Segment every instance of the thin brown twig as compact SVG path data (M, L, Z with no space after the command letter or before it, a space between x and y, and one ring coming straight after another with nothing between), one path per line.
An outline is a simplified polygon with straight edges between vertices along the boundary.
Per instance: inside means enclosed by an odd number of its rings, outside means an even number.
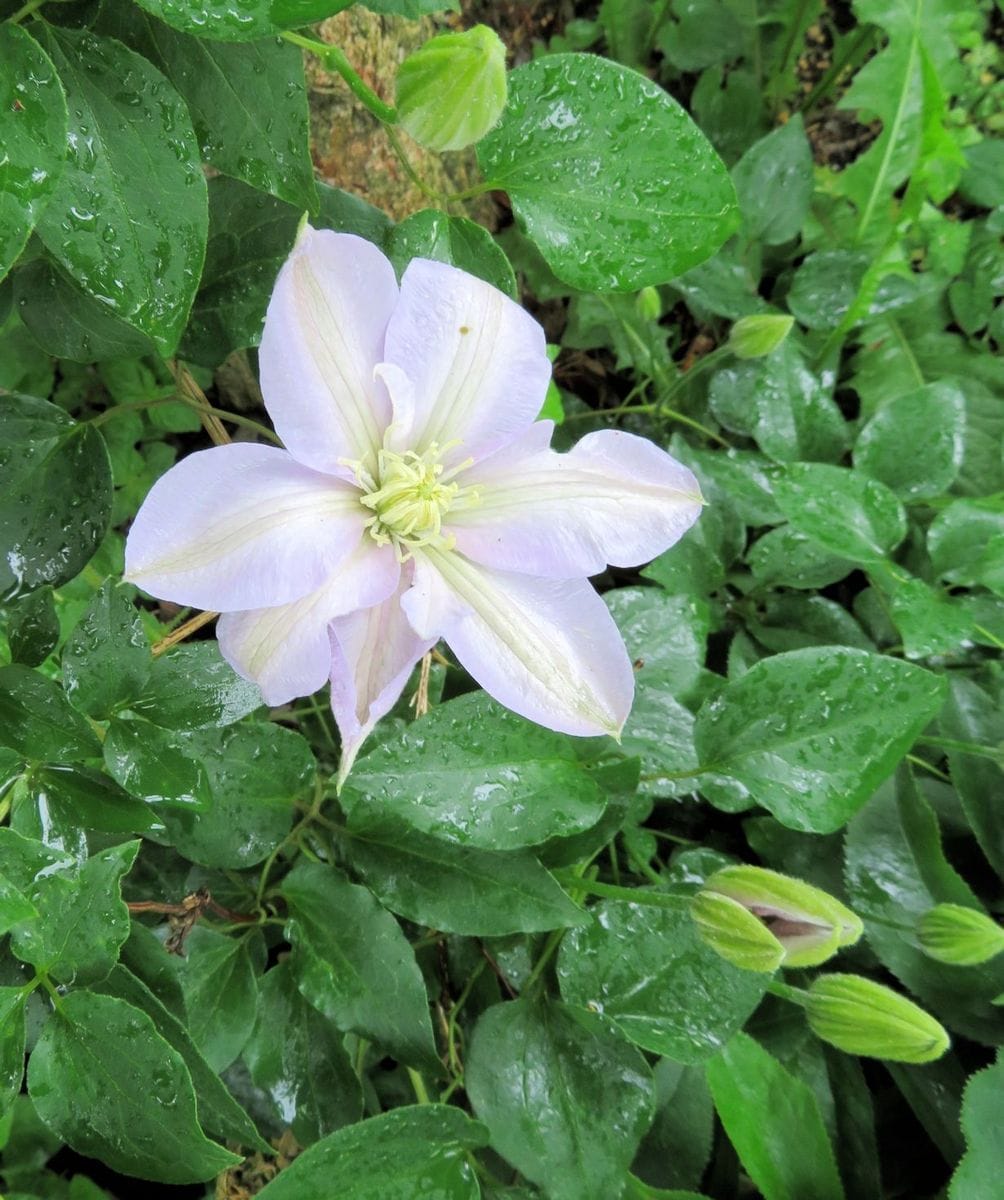
M216 618L219 614L213 611L206 611L197 614L153 645L151 652L153 656L157 657L186 639L201 628Z

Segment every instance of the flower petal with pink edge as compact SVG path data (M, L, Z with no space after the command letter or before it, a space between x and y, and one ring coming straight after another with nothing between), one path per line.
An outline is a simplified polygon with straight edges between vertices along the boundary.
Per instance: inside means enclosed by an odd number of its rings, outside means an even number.
M153 485L130 529L125 552L125 578L161 599L204 609L230 611L284 604L306 595L324 584L360 542L366 516L355 487L301 465L283 450L259 445L231 444L192 454L173 467Z
M301 599L275 607L223 614L216 627L221 654L241 676L259 685L266 703L275 707L298 697L312 694L326 683L331 673L331 650L328 627L333 618L380 603L397 589L401 568L390 547L379 547L367 537L338 569L330 581Z
M624 644L608 609L594 590L585 580L549 580L493 570L472 563L456 552L424 549L416 554L415 584L401 602L419 637L443 637L462 665L487 692L511 710L548 728L575 735L618 735L629 713L634 691L633 671Z
M460 443L442 455L446 468L473 457L476 461L509 442L533 421L544 402L550 371L543 331L537 322L498 289L450 265L417 258L408 265L402 278L400 299L386 330L385 361L399 368L412 384L413 396L399 395L392 375L385 378L395 394L395 424L390 436L390 449L422 453L432 444ZM411 421L403 420L406 409L411 408Z
M463 473L461 484L477 486L478 503L450 512L445 525L462 553L487 566L551 578L571 578L598 574L608 565L629 567L648 562L678 541L697 519L703 503L698 482L691 471L648 440L613 429L587 435L567 454L541 448L540 423L515 443Z
M379 719L391 709L399 697L415 664L435 643L437 637L423 638L416 635L400 606L402 595L411 585L411 569L406 565L396 591L382 603L335 619L330 626L331 662L331 705L343 744L338 777L338 788L343 784L363 743Z
M261 387L267 409L283 442L298 462L334 474L346 474L339 459L366 460L381 446L384 430L390 419L390 402L383 384L374 377L374 367L382 359L386 326L398 300L398 288L392 265L374 245L357 236L306 227L281 270L269 303L259 353Z

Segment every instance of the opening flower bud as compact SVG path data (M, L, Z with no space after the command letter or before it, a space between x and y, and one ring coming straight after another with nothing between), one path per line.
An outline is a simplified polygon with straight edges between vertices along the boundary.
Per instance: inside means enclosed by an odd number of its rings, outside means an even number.
M940 1057L950 1047L949 1035L937 1020L911 1001L881 984L856 975L833 974L818 977L807 992L806 1012L809 1025L818 1037L839 1049L851 1054L916 1064L930 1062Z
M507 87L504 45L495 33L484 24L464 32L443 34L429 40L401 64L396 80L397 107L400 124L419 143L435 151L459 150L478 141L496 124L506 105Z
M945 902L936 906L923 915L919 924L918 934L920 943L926 954L943 963L964 966L984 963L1004 951L1004 929L991 918L978 910Z
M760 314L743 317L736 321L729 334L728 347L737 358L750 359L767 356L780 346L789 333L794 321L793 316L778 314Z
M662 311L662 303L658 290L650 285L641 289L636 296L636 308L639 315L643 320L652 321L658 320Z
M703 891L694 896L690 911L702 939L723 958L737 967L756 972L773 972L782 964L785 953L784 947L761 920L736 901L713 892Z
M860 918L834 897L808 883L764 868L749 866L733 866L716 872L706 880L702 894L711 893L727 898L742 907L765 927L783 950L782 966L793 967L816 966L832 957L841 947L855 943L864 930Z

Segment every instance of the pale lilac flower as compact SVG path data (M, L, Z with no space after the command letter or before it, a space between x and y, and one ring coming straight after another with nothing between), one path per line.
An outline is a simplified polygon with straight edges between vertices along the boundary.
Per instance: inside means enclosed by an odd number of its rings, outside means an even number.
M587 578L610 564L626 568L649 560L678 540L701 511L700 489L692 473L649 441L617 430L588 434L566 455L549 450L552 422L537 420L551 371L541 327L496 288L454 267L418 258L409 264L399 287L390 263L376 247L356 236L306 229L280 272L267 313L260 351L261 389L277 432L288 450L239 443L194 453L157 481L136 517L126 546L126 577L152 594L182 604L221 612L217 635L223 656L275 706L318 690L330 676L333 711L343 739L342 779L367 734L398 698L417 660L441 638L471 675L502 704L543 726L576 735L619 734L633 697L632 668L615 624Z

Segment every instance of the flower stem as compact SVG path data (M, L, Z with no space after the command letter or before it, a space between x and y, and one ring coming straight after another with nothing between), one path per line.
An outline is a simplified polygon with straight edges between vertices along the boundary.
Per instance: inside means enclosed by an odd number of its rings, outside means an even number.
M42 7L46 0L27 0L27 2L7 19L8 23L17 24L29 16Z
M561 870L556 870L552 872L561 884L573 885L577 889L600 897L623 900L642 905L671 909L677 909L688 906L691 898L679 894L658 892L639 888L631 888L575 877Z
M338 47L313 39L305 37L293 31L285 30L280 35L283 39L314 54L322 60L325 66L335 71L344 81L355 96L379 121L386 125L397 124L398 117L396 109L386 104L362 79L351 65L343 51Z

